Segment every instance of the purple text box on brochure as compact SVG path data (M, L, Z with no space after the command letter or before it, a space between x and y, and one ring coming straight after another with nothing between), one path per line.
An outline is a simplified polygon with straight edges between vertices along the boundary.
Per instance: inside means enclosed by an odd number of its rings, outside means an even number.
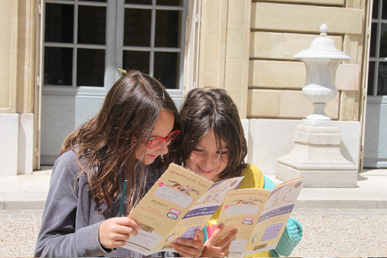
M293 208L294 208L294 204L286 206L285 206L267 213L260 217L259 221L256 223L260 223L259 222L267 219L273 217L288 213L292 212Z
M262 241L264 241L277 238L281 229L283 223L278 223L280 224L276 224L268 226L265 231L261 240Z
M190 211L185 215L183 219L193 217L204 216L209 215L215 213L219 206L209 206L211 207L206 207L195 209Z

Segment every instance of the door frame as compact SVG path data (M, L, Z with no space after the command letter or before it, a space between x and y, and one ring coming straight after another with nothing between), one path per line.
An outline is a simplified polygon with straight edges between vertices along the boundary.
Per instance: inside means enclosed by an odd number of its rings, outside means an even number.
M35 17L35 63L34 75L35 77L34 94L34 122L33 145L33 170L40 170L40 161L41 139L41 115L42 81L42 51L41 51L43 43L43 17L42 13L43 4L43 0L35 0L36 4Z
M364 161L364 154L365 134L366 116L367 96L368 84L369 64L370 48L370 44L372 21L372 14L373 6L372 1L368 1L365 12L364 35L364 47L363 51L364 55L363 64L362 82L360 92L360 109L359 115L360 113L361 131L359 156L359 171L363 171Z
M379 57L379 52L380 34L379 26L377 26L377 35L375 45L376 57L370 57L371 35L371 30L373 22L373 1L367 1L366 12L365 35L365 45L363 65L362 99L363 101L362 106L361 119L362 131L361 140L362 138L361 147L361 152L360 167L362 171L365 164L368 167L383 168L387 165L387 161L374 161L371 159L367 161L365 159L365 138L366 134L365 130L367 122L366 111L367 113L367 106L374 104L378 105L387 104L387 95L383 96L377 96L377 87L373 87L373 95L369 97L368 93L369 65L370 60L378 63L382 58ZM378 65L375 65L374 72L374 85L372 86L377 86L378 76ZM381 12L383 7L379 6L379 12ZM379 131L379 136L383 132ZM378 14L378 20L380 14Z

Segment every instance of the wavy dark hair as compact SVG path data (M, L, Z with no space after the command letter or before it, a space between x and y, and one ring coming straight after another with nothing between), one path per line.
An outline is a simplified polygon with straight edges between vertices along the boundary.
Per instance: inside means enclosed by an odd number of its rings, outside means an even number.
M183 130L184 137L172 144L176 146L181 146L179 150L174 157L176 163L186 165L185 161L189 158L191 153L202 137L206 135L210 130L214 131L217 147L221 151L221 140L225 141L229 147L230 157L227 165L225 169L219 176L220 179L235 177L241 175L242 169L246 167L244 159L247 154L247 145L237 107L225 90L206 87L205 89L199 88L191 90L185 98L180 109L180 117L184 125Z
M87 176L92 197L100 204L105 203L108 207L100 212L111 210L114 198L121 192L123 179L128 179L128 207L129 211L138 201L139 195L143 189L143 185L135 182L146 182L145 167L141 162L136 161L135 152L144 142L148 142L156 121L162 110L171 111L175 116L174 125L176 129L181 129L181 121L175 104L160 82L146 74L136 71L129 71L116 82L109 91L101 109L97 115L89 121L85 123L67 137L62 146L61 154L69 150L76 152L78 163L82 171L78 177L84 172ZM163 157L162 165L168 166L170 160L170 152ZM136 135L135 140L131 141L134 134Z

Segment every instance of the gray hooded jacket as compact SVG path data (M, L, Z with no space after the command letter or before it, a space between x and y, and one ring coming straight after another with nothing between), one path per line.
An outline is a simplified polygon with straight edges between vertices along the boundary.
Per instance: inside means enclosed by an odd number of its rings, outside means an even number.
M101 222L112 217L117 217L121 199L121 194L113 200L113 207L111 211L103 213L99 213L97 204L91 197L89 191L89 186L86 175L82 174L76 184L77 194L74 189L74 183L81 171L77 161L75 152L69 151L59 157L54 165L50 182L50 187L46 201L42 219L41 229L39 233L34 255L37 257L90 257L103 256L126 257L142 257L143 255L124 248L118 248L115 253L105 249L99 243L98 231ZM153 164L146 166L149 179L145 186L145 192L147 192L164 171L157 168L158 159ZM168 252L154 253L152 257L174 256L174 253ZM126 201L124 211L127 210ZM102 210L106 207L102 205Z

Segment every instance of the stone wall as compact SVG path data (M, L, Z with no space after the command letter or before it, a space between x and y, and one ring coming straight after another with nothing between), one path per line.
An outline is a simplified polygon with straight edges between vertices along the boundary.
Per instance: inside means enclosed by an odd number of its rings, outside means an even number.
M200 39L199 87L210 86L226 89L236 103L240 112L249 146L247 161L256 164L267 174L275 174L276 159L289 152L293 146L293 132L295 127L301 120L313 112L313 104L302 95L302 89L305 85L306 73L304 63L292 57L302 50L309 48L312 41L319 35L321 24L326 23L328 27L328 35L335 43L336 48L346 53L352 58L339 66L336 78L336 86L339 91L338 96L329 103L325 111L337 124L343 135L341 149L347 159L358 165L360 152L361 132L360 114L361 110L361 89L364 43L364 31L366 0L273 0L269 1L219 0L202 0L201 30ZM249 53L246 59L246 47Z
M312 103L306 100L301 91L305 83L305 67L303 63L293 57L302 50L309 48L312 41L318 36L321 24L326 23L328 27L328 34L334 41L337 49L344 51L352 59L338 68L336 85L339 91L339 96L328 104L326 112L333 120L359 121L360 78L362 61L363 30L365 6L365 1L345 1L341 0L321 1L279 1L261 2L252 2L251 23L249 80L247 110L247 118L259 118L300 119L313 112Z
M0 163L4 165L0 169L0 175L31 174L33 169L33 156L34 146L33 142L34 136L33 130L34 122L34 85L35 41L35 1L29 0L0 0L0 68L0 128Z

